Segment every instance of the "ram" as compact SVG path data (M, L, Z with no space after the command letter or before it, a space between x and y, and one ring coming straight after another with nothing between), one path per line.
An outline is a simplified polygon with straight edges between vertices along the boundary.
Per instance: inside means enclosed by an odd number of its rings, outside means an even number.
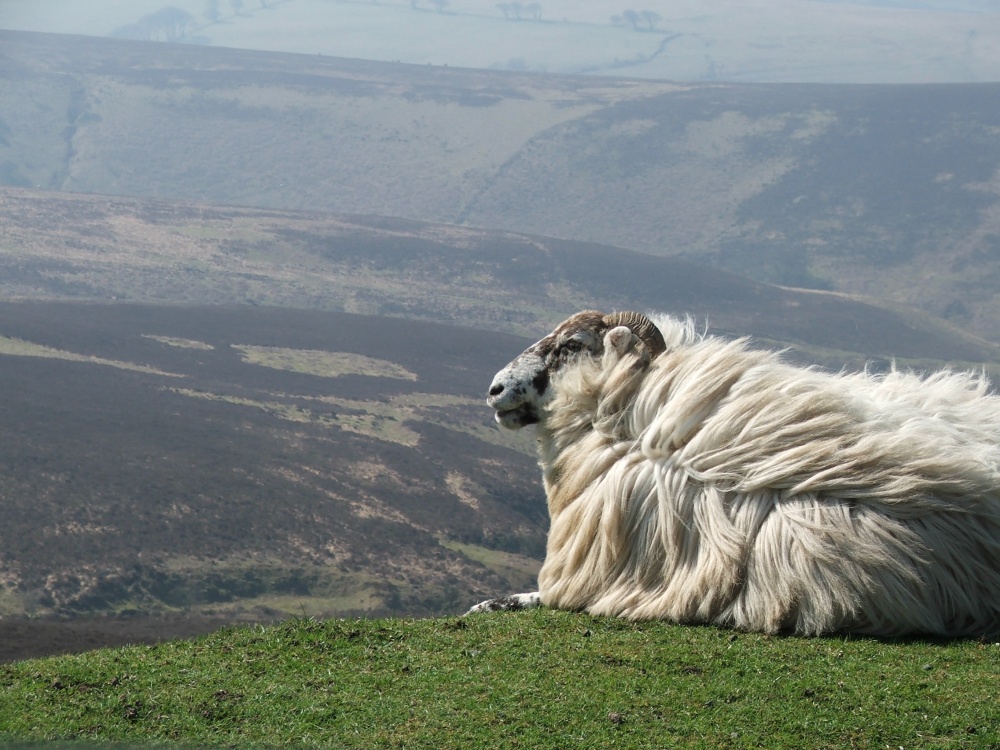
M745 340L732 341L698 333L690 320L585 311L571 317L497 373L487 397L501 427L515 429L536 423L539 455L551 524L537 591L478 603L470 612L543 606L627 618L713 624L760 632L977 635L1000 633L1000 402L983 374L946 371L924 376L908 372L837 374L789 365L777 353L752 349Z

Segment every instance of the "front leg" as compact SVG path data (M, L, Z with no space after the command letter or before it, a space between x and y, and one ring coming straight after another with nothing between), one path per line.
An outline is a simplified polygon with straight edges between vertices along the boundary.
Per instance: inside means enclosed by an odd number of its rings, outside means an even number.
M483 612L498 611L519 611L541 607L540 592L531 592L529 593L517 594L486 600L477 604L467 611L466 615Z

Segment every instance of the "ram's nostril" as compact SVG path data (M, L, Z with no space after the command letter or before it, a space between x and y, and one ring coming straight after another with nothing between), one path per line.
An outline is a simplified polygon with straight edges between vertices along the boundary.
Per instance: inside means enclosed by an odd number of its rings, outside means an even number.
M503 392L504 388L504 384L495 384L490 388L489 392L489 396L498 396Z

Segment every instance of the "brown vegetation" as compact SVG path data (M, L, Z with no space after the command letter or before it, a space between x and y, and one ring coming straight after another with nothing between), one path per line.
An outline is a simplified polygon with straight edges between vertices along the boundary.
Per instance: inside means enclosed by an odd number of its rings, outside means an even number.
M889 307L839 294L782 288L675 258L657 257L612 247L530 235L387 218L210 206L198 204L0 189L0 212L9 254L0 257L0 295L7 298L77 299L185 304L246 304L339 311L443 322L530 337L546 332L557 321L582 308L659 310L709 321L713 330L799 348L802 358L836 367L893 359L918 365L954 362L976 365L998 359L996 346L911 309ZM271 346L276 357L281 349L297 349L298 367L305 367L306 351L279 339ZM367 351L354 354L385 359Z
M865 295L920 310L1000 342L995 263L1000 226L1000 142L996 137L998 83L920 86L697 84L456 69L121 40L0 32L4 56L0 66L0 185L289 209L364 213L496 228L619 246L659 255L682 256L771 283ZM253 287L254 237L237 223L212 229L244 251L245 285ZM164 279L160 292L185 300L185 278ZM180 235L176 244L190 246L200 238ZM363 296L351 301L359 310L369 301ZM295 293L285 288L279 304Z
M302 606L314 613L369 612L423 614L453 611L491 590L530 583L530 576L487 566L455 549L454 542L504 551L538 560L544 542L545 516L528 449L506 450L475 437L492 421L476 393L490 377L492 350L512 351L513 338L422 323L330 313L244 307L212 308L18 302L0 304L3 333L37 345L43 354L0 355L5 386L0 395L3 425L0 429L0 601L5 615L183 611L223 614L258 608L264 613ZM413 378L385 377L381 374L304 373L247 362L240 348L281 344L299 350L370 355L413 374ZM207 347L179 347L164 341L200 341ZM116 367L119 362L146 364L145 369ZM398 440L394 430L408 432L414 440ZM456 473L476 480L454 484Z

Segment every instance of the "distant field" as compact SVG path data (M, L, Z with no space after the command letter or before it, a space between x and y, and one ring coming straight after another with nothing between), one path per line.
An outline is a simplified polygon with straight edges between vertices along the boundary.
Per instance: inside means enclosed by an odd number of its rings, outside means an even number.
M241 351L244 361L276 369L315 375L322 377L340 377L346 375L358 375L374 377L385 377L416 381L418 376L404 367L388 361L369 357L362 354L346 352L327 352L319 350L302 350L277 347L263 347L247 345L233 345L237 350Z

